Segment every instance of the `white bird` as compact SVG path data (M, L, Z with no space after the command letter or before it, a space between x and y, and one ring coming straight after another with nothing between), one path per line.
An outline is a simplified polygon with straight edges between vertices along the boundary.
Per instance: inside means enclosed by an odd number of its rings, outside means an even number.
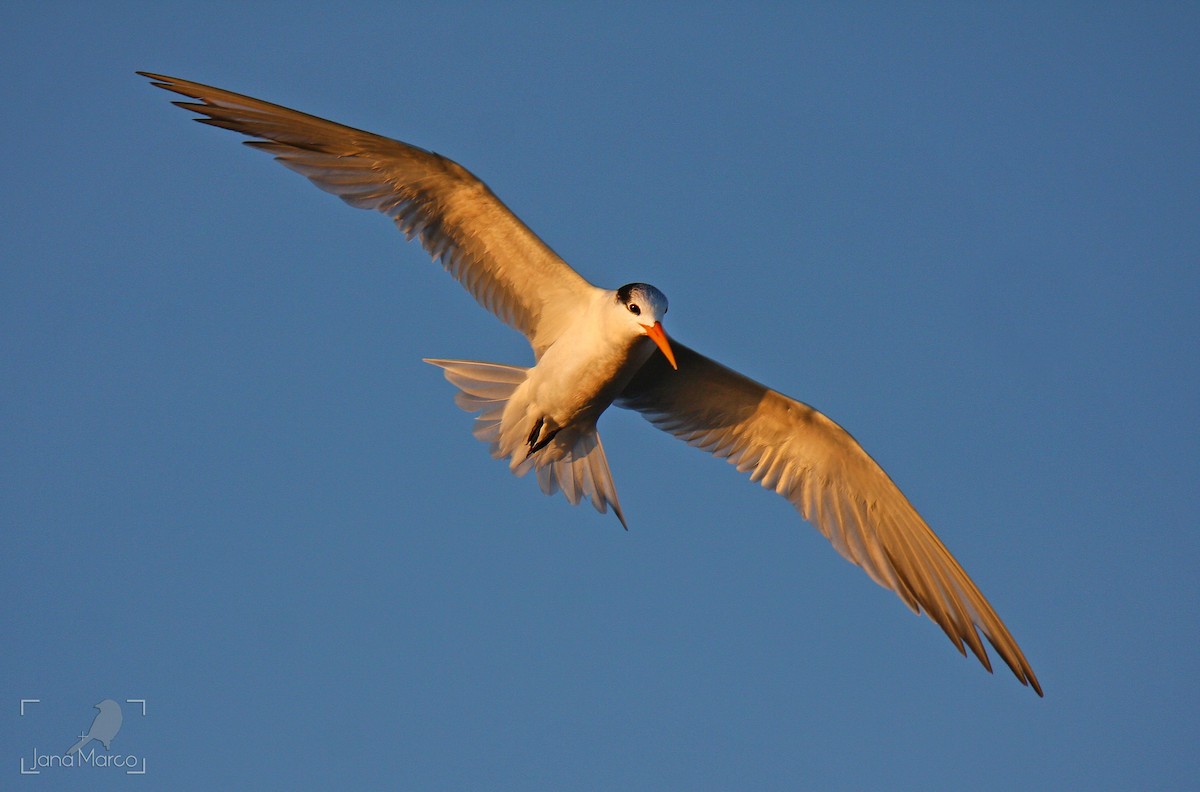
M597 430L597 419L612 404L638 411L657 427L732 464L765 487L781 494L847 558L918 613L925 611L965 657L967 648L991 671L980 630L1019 680L1042 695L1041 687L1020 648L985 597L888 476L846 431L817 410L733 371L665 336L661 322L667 310L667 298L655 287L636 282L611 291L593 286L561 259L468 170L443 156L411 145L235 93L171 77L140 72L158 86L198 101L174 103L201 116L195 120L257 138L247 142L352 206L386 213L411 241L413 237L485 307L528 338L537 362L530 368L469 361L431 360L459 390L455 402L478 415L474 433L519 476L533 470L545 494L561 490L573 505L586 497L600 513L611 507L624 526L625 521Z

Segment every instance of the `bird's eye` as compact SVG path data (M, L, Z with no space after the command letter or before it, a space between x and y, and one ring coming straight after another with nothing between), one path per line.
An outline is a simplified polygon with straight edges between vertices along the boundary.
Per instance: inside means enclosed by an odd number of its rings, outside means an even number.
M640 307L636 304L629 304L629 311L635 315L640 315L641 311Z

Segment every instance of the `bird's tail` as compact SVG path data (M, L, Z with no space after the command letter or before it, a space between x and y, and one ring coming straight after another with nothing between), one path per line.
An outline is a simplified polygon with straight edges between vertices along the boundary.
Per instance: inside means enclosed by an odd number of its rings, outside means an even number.
M601 441L594 427L587 431L564 429L547 442L545 447L533 452L525 441L533 434L534 420L532 416L510 415L506 424L505 410L515 391L526 379L528 368L473 361L427 359L424 361L444 369L445 378L460 390L455 396L455 403L466 412L478 413L473 431L475 438L489 444L493 458L510 458L510 467L519 477L535 469L539 486L545 494L552 495L559 491L575 506L586 497L598 512L605 513L610 505L623 527L627 528Z
M65 753L71 755L77 752L94 738L89 735L83 737Z

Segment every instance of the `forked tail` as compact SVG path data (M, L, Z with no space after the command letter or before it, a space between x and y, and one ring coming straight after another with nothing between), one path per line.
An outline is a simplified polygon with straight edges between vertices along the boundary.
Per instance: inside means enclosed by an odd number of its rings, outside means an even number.
M455 396L456 405L468 412L477 413L473 435L489 445L493 458L507 458L514 473L520 477L534 469L541 490L549 496L560 490L573 506L587 498L598 512L605 513L610 505L624 528L628 529L599 436L594 427L586 431L564 428L543 446L534 451L526 441L531 435L539 417L523 409L510 409L510 400L527 376L528 368L473 361L424 359L428 363L443 368L446 379L460 390Z

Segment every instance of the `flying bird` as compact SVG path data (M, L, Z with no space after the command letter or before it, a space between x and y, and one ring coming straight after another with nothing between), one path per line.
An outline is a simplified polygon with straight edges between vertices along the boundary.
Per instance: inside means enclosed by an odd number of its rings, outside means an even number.
M99 711L86 735L80 735L79 741L65 752L69 755L76 753L93 740L97 740L102 743L106 751L109 750L111 741L120 730L123 720L122 710L117 702L111 699L105 699L93 707Z
M1043 692L1021 649L984 596L890 478L845 430L814 408L760 384L667 337L662 323L668 307L666 295L650 284L631 283L614 290L593 286L550 249L480 180L456 162L428 150L229 91L163 75L140 72L157 86L191 99L174 103L200 116L194 120L252 137L247 142L352 206L386 213L410 241L414 237L479 303L527 337L536 361L530 368L473 361L430 359L457 389L456 404L477 416L473 433L518 475L533 472L546 495L561 491L573 505L586 498L602 514L609 508L626 524L597 429L598 418L611 404L638 411L656 427L731 463L757 483L782 495L846 557L916 612L928 614L964 656L968 648L990 672L992 668L980 632L1023 684Z

